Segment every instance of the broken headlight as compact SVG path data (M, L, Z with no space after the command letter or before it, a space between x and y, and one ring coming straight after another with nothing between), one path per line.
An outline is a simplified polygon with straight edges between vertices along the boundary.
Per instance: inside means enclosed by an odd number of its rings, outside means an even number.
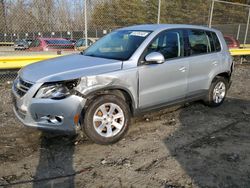
M35 98L43 98L58 99L62 99L68 97L71 93L72 89L78 85L79 84L79 80L70 80L72 81L68 81L53 83L46 83L42 85L38 91L35 96Z

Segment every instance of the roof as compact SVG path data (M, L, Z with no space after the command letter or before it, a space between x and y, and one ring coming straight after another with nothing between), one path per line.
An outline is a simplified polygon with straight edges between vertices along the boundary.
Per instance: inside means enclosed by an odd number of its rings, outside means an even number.
M169 29L187 28L200 29L215 31L218 31L215 29L210 28L203 26L194 25L182 24L144 24L142 25L136 25L123 28L119 29L120 30L138 30L153 31Z

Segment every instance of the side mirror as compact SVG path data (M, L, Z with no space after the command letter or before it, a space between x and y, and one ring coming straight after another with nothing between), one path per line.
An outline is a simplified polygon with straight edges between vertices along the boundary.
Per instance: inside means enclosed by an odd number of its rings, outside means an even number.
M164 63L165 59L163 55L161 53L157 52L152 52L148 54L145 58L146 62L151 63L155 63L160 64Z

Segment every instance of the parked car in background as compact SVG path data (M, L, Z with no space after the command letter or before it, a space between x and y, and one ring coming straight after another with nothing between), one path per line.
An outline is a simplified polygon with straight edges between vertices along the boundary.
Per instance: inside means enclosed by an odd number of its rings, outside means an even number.
M69 41L70 41L74 44L78 41L74 39L69 39Z
M201 26L166 24L153 24L133 26L119 29L110 33L96 42L82 53L74 54L51 59L29 65L19 71L12 88L14 109L15 114L21 122L27 126L45 130L62 131L74 133L81 127L89 138L100 144L111 144L122 138L128 129L131 116L179 103L184 103L188 101L203 100L206 105L214 107L220 106L223 102L230 86L233 67L232 58L221 32L217 30Z
M33 41L33 39L24 39L28 42L29 46Z
M74 46L72 42L63 38L37 38L30 44L29 51L67 51L74 50Z
M77 40L75 44L75 50L82 51L86 49L86 40L84 38L80 38L82 39ZM91 46L95 41L91 39L87 39L87 46Z
M29 42L27 40L23 39L19 39L15 41L14 44L14 50L25 50L29 48Z
M224 35L224 38L229 49L230 48L240 48L240 42L232 36L228 35Z
M76 39L66 38L65 39L67 40L71 42L73 43L71 44L75 44L77 40Z

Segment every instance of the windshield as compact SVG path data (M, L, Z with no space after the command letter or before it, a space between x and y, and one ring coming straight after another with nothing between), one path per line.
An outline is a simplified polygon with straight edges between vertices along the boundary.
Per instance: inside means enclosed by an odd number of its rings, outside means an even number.
M115 31L111 33L99 40L86 50L83 54L83 55L90 56L106 58L110 59L125 60L129 59L135 51L147 37L151 32L149 31L145 31L125 30L121 30L119 31Z

